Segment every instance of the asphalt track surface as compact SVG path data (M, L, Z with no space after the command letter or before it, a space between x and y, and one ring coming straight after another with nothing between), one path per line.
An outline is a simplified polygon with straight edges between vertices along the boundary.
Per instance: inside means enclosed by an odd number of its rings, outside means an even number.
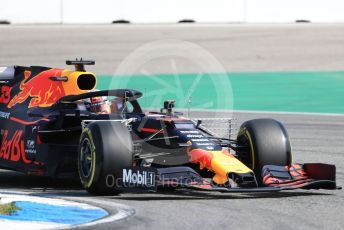
M23 192L39 196L45 196L85 202L103 207L111 213L116 213L118 204L129 206L128 212L130 217L118 222L97 225L97 229L245 229L342 229L344 222L343 218L344 208L344 194L342 190L329 191L325 190L299 190L274 193L254 194L226 194L215 192L202 192L181 190L172 192L128 194L123 194L119 196L99 197L91 197L84 191L76 181L54 180L28 177L20 174L1 170L0 177L1 192ZM320 162L333 164L337 165L337 179L338 185L344 185L344 129L344 116L336 116L295 115L244 113L234 113L238 124L245 120L255 118L270 117L280 120L286 125L292 142L294 162ZM94 226L82 228L85 229L94 229ZM202 116L205 114L196 114Z
M309 25L201 25L197 26L177 25L163 28L155 25L147 26L37 26L0 26L0 64L63 66L64 59L79 56L95 58L99 64L91 69L97 73L112 73L124 57L137 47L148 41L165 38L175 38L189 40L205 47L222 62L228 71L258 71L343 70L343 53L344 25ZM306 191L302 190L263 194L229 194L180 191L165 193L131 194L109 197L91 197L81 189L78 182L72 181L29 177L7 171L0 171L0 192L22 192L40 196L48 196L85 202L98 205L113 213L117 211L115 204L119 203L130 207L132 217L118 222L98 225L97 229L250 229L342 229L344 224L344 196L342 190L332 191L323 190L315 191ZM327 116L280 114L235 113L238 125L244 120L260 117L272 117L282 121L288 129L292 143L295 162L320 162L336 164L338 185L344 185L344 116ZM156 72L164 71L157 67ZM93 226L84 229L94 229Z
M248 24L197 24L193 25L187 24L174 24L162 26L158 25L136 25L85 25L81 26L75 25L64 26L58 25L26 26L14 26L0 25L0 65L39 65L57 67L64 67L64 61L75 57L92 58L96 60L97 65L88 69L98 74L112 74L127 55L145 43L165 39L178 39L188 41L199 45L207 50L221 62L227 71L301 71L306 70L310 71L343 70L344 36L344 24L258 24L254 25ZM164 65L157 63L150 71L161 73L170 73L170 69L166 69ZM179 66L179 70L185 72L197 72L197 69L190 69L186 66Z

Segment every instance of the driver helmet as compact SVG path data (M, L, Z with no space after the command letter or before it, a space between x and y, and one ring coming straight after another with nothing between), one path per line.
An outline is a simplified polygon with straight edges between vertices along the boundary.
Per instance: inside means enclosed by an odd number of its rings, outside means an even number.
M107 96L98 96L100 97L96 97L88 98L84 100L86 107L87 110L94 113L105 114L110 114L111 112L111 104L108 100Z

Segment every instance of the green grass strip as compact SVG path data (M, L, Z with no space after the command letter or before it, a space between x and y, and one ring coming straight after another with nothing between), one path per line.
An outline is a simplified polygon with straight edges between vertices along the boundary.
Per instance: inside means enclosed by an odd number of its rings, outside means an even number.
M344 71L336 72L287 72L245 73L209 74L178 74L178 76L171 74L160 74L150 77L138 75L132 76L118 76L102 75L98 77L98 88L102 89L117 88L132 88L140 90L147 95L139 100L144 107L151 107L160 108L164 99L175 99L177 107L186 109L190 95L192 103L191 107L197 109L229 109L240 110L298 112L327 113L344 114Z
M15 202L10 202L12 203L0 204L0 215L10 215L17 211L22 210L18 207L17 207Z

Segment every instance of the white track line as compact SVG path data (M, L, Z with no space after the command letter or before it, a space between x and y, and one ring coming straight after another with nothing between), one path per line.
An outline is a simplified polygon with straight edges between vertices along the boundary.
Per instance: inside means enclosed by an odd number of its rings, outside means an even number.
M223 112L224 113L231 113L229 114L237 113L258 114L268 114L287 115L300 115L321 116L333 116L344 117L344 112L343 114L337 113L326 113L306 112L298 112L278 111L271 111L251 110L239 110L219 109L202 109L190 108L190 111L186 108L175 108L174 111L177 112L183 112L183 116L185 116L188 111L192 114L192 112L204 112L215 113L219 112L219 113ZM155 108L144 108L142 109L146 112L153 111L157 111L157 109Z
M296 112L278 111L263 111L239 110L235 110L230 112L236 113L240 113L265 114L270 114L287 115L302 115L319 116L335 116L344 117L344 114L334 113L322 113L304 112ZM229 110L222 110L225 111L229 112Z
M117 213L113 215L110 215L106 217L96 221L84 224L79 225L75 225L67 227L61 228L58 227L57 229L66 229L84 227L88 227L103 224L124 220L132 216L136 213L135 209L123 204L108 202L110 201L94 200L94 198L76 197L71 197L72 200L79 200L84 202L88 202L95 203L106 206L110 206L116 209Z
M277 111L265 111L245 110L235 110L215 109L211 109L207 110L203 109L190 109L190 113L195 112L207 112L214 113L218 112L229 113L237 113L256 114L268 114L287 115L301 115L320 116L333 116L344 117L344 114L336 113L325 113L305 112L297 112ZM184 109L180 109L176 108L175 111L177 112L179 111L184 112L188 110Z

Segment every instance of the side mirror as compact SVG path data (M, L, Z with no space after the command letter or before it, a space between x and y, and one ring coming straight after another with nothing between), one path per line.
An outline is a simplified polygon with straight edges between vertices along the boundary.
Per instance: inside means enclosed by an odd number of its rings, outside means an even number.
M197 120L196 127L197 128L202 124L202 120Z

